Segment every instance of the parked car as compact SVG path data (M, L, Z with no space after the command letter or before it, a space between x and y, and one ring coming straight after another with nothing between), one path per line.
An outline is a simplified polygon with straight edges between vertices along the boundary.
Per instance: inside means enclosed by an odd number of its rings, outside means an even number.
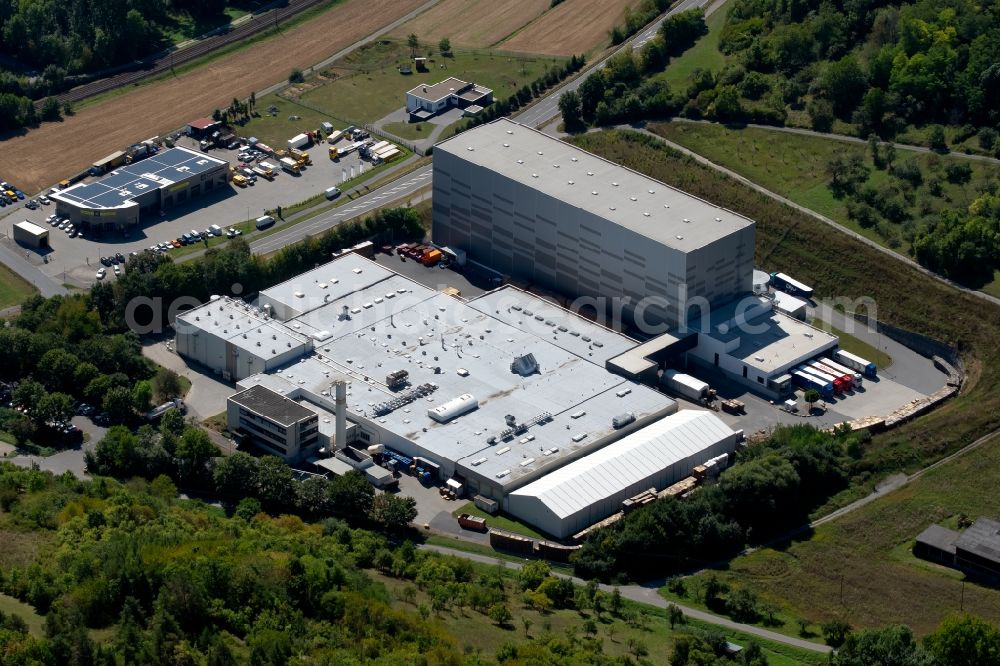
M93 417L93 420L96 425L104 427L108 426L110 423L110 417L107 412L103 412Z
M25 198L25 194L21 191L16 189L15 194L17 198L17 199L22 200Z
M125 255L119 252L115 256L119 263L123 264L127 261Z
M101 268L96 272L95 277L98 280L102 280L104 279L106 275L106 270L103 268Z
M69 237L71 238L75 238L79 236L78 232L74 229L70 231L69 232Z
M117 277L121 274L122 270L119 265L116 264L114 267L114 272Z
M46 196L43 195L38 198L38 202L44 205L49 205L52 201Z
M38 207L38 203L34 200L30 200L26 202L25 207L31 210L37 209Z
M110 267L112 264L111 259L108 257L101 257L99 262L105 266Z

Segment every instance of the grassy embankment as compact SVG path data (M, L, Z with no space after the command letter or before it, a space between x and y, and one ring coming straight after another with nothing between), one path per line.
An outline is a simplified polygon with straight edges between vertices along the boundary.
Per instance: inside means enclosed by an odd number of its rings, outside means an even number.
M449 608L436 612L434 617L452 635L459 637L464 649L491 656L508 641L543 640L545 636L565 637L571 634L583 636L580 626L588 618L595 621L598 637L603 639L604 654L616 656L627 656L636 644L643 644L648 650L648 654L666 657L672 649L676 636L687 631L689 627L702 630L719 631L718 627L694 621L671 630L666 618L666 611L624 600L622 616L628 617L631 621L604 612L599 619L590 611L560 610L542 611L521 605L519 592L511 575L506 581L512 620L504 626L497 626L479 613L467 609ZM777 643L754 639L761 644L771 666L787 666L826 663L826 656ZM425 592L417 588L411 604L403 590L408 582L371 572L372 578L385 585L398 604L430 608L433 602ZM723 631L729 640L744 646L751 640L750 636L736 632ZM491 567L475 563L474 568L484 572Z
M34 286L12 271L6 266L0 263L0 310L19 304L37 291Z
M703 69L716 73L722 69L726 62L726 58L718 49L722 31L729 8L723 4L705 19L709 32L697 41L692 47L676 58L672 59L664 71L659 77L670 85L672 89L681 90L685 89L693 72L697 69Z
M859 155L871 171L865 184L878 188L900 180L876 168L867 145L753 127L740 129L705 123L669 122L650 124L650 130L795 202L819 213L875 242L904 254L909 254L911 235L915 230L912 220L897 225L885 222L866 228L848 216L846 198L837 198L829 186L828 164L836 156ZM909 208L914 220L921 214L947 209L965 208L977 197L980 185L1000 176L1000 167L956 156L917 153L899 148L896 152L896 163L913 160L924 176L921 184L912 190L914 204ZM968 164L972 169L971 179L965 184L949 183L942 170L949 163ZM982 290L995 295L1000 294L1000 284L995 280ZM941 187L938 194L931 194L932 182Z
M900 471L912 472L1000 427L1000 355L996 347L996 331L1000 329L1000 309L945 285L842 234L832 233L826 226L681 155L650 138L628 132L605 132L576 137L575 144L757 220L756 265L768 270L785 270L812 280L819 298L830 294L875 298L882 320L944 342L958 349L968 377L960 395L919 419L873 438L857 468L851 487L830 504L842 504L883 476ZM779 550L767 548L735 561L729 574L735 582L750 583L767 599L785 605L787 613L820 621L845 613L857 627L905 621L919 631L927 631L953 606L960 587L951 573L900 559L908 543L928 524L967 512L971 515L996 515L1000 505L985 489L995 487L997 479L992 478L1000 454L993 445L931 473L916 484L818 530L813 536ZM966 609L1000 621L1000 591L966 586ZM846 610L840 607L839 587L844 577ZM981 600L969 601L972 593Z

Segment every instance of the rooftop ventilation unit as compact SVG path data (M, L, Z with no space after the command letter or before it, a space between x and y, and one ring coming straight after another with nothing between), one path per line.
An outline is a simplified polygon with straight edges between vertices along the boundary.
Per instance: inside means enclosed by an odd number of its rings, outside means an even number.
M514 359L510 366L511 372L524 376L529 376L540 371L539 365L533 354L528 353Z

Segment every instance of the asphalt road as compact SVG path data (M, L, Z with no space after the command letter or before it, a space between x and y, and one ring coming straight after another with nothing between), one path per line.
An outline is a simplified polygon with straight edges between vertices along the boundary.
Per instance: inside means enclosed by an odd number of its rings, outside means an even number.
M558 105L559 99L565 92L577 90L590 73L605 66L612 56L630 45L634 49L639 49L655 35L663 20L667 17L688 9L708 6L713 0L683 0L672 9L641 31L631 40L593 67L587 70L571 81L555 89L526 110L513 116L513 119L522 124L532 127L538 127L559 113Z
M756 636L766 640L781 643L805 650L822 653L830 653L830 647L768 630L760 627L735 622L727 618L679 604L675 604L688 617L728 629ZM499 565L508 568L519 570L523 565L519 563L479 554L469 553L451 548L421 543L418 548L490 565ZM658 586L625 585L617 586L622 596L633 601L650 605L660 608L666 608L670 603L657 593ZM553 574L571 580L575 585L586 586L586 581L575 577ZM600 589L609 594L615 589L611 586L601 584Z
M268 254L313 235L321 233L347 220L364 214L391 202L406 199L415 195L417 191L431 184L432 166L427 166L414 171L367 194L356 199L349 204L341 206L305 222L300 223L251 243L251 251L256 254ZM410 200L415 203L419 198L414 197Z

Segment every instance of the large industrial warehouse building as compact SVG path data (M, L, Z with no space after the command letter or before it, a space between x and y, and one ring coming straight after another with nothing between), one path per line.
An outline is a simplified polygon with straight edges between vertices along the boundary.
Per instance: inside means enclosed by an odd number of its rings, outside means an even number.
M626 297L625 315L651 324L679 325L686 321L686 303L707 301L713 307L751 290L755 227L751 220L515 122L501 118L435 145L433 204L433 238L437 244L466 251L469 259L499 272L574 297Z
M623 501L651 488L660 490L690 475L692 468L716 456L734 451L743 435L731 429L716 416L708 411L684 410L659 421L510 493L505 504L507 512L531 523L549 534L561 538L574 534L620 510Z
M272 403L285 405L278 395L319 413L319 435L330 430L335 411L333 383L347 381L345 442L337 442L328 434L319 438L321 447L384 445L397 454L419 459L440 478L460 481L468 493L486 496L554 534L566 534L587 520L606 517L635 488L664 485L725 450L730 452L739 436L709 414L672 421L678 403L659 392L606 370L605 363L638 343L515 287L504 287L467 301L433 291L353 252L261 293L260 310L220 297L182 315L176 346L181 355L237 379L241 391L266 389ZM593 481L590 492L574 510L527 511L529 490L561 469L580 466ZM285 450L292 461L301 457L301 445L276 439L291 419L256 424L268 431L268 452ZM267 353L271 334L288 352L268 368L269 359L233 363L262 346ZM238 409L240 397L231 399L234 432L246 427L249 417L266 419L265 410ZM539 493L539 502L550 506L551 493Z
M148 212L155 213L226 185L229 177L227 162L185 148L175 147L134 163L119 168L97 181L75 185L52 194L51 198L56 202L56 212L87 231L97 233L128 232L139 228L141 214Z

